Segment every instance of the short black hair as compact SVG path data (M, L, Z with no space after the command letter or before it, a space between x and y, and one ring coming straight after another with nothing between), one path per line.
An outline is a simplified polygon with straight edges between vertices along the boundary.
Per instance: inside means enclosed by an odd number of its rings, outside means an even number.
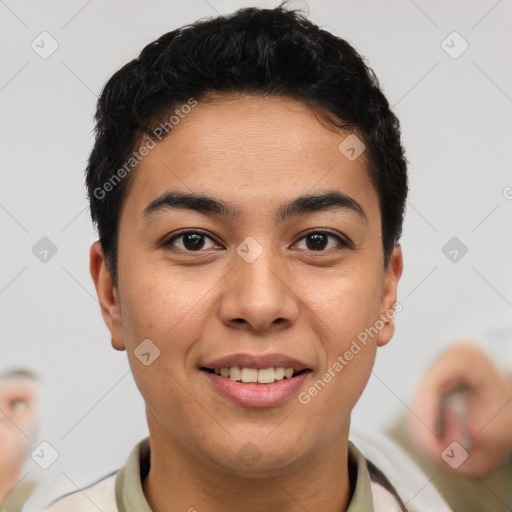
M407 164L400 138L400 125L381 89L376 75L348 42L315 25L299 12L286 9L283 4L273 9L243 8L232 14L203 19L165 34L146 46L137 57L118 70L107 82L97 102L95 140L86 171L86 179L92 219L97 227L108 269L117 285L117 248L119 215L123 199L137 163L143 155L144 146L135 152L144 136L147 144L155 144L164 132L154 126L172 127L172 118L178 119L199 101L213 94L251 94L289 97L303 102L312 107L327 121L336 127L358 135L364 143L369 175L378 194L380 205L384 262L386 269L392 251L401 236L407 193Z

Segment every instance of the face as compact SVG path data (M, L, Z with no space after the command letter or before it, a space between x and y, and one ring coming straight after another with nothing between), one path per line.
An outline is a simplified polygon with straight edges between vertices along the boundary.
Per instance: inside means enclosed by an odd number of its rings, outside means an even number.
M36 385L33 379L22 377L0 379L0 452L2 456L0 460L0 477L12 478L13 471L19 471L26 456L33 431L35 426L36 414Z
M350 414L369 378L377 347L390 340L394 327L389 312L396 300L396 289L402 268L400 248L396 247L387 270L383 267L380 211L377 194L368 175L364 152L358 159L347 159L338 147L348 134L328 128L307 106L290 98L226 97L207 103L200 102L137 166L120 214L118 248L118 289L114 288L98 242L91 249L91 269L114 348L127 351L134 377L145 402L151 436L184 447L189 456L239 472L278 470L300 463L327 449L333 441L347 437ZM363 343L353 341L386 314L387 323ZM243 457L252 450L260 462L249 468ZM178 195L209 197L213 201L186 201ZM290 368L298 375L282 378L280 368ZM245 380L276 380L272 383L235 381L241 377Z

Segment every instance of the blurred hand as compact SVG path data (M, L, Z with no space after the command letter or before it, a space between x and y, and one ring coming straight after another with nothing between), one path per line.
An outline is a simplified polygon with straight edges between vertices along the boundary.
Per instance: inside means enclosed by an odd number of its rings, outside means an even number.
M451 346L440 355L429 368L421 381L415 394L407 421L411 435L426 455L441 468L464 475L481 477L496 469L505 461L512 449L512 381L496 367L492 360L475 344L464 340ZM465 448L469 457L454 470L440 455L454 440ZM461 389L458 399L459 407L446 407L448 401L445 397L457 389Z

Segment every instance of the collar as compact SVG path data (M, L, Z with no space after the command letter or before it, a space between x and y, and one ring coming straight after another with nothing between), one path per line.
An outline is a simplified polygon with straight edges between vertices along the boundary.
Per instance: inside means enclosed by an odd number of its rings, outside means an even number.
M152 512L143 492L142 482L149 472L150 464L150 451L149 436L138 443L133 449L129 456L127 461L117 475L115 485L116 502L119 512ZM374 512L370 477L365 458L353 444L349 442L349 463L351 478L355 477L355 485L351 499L345 512Z

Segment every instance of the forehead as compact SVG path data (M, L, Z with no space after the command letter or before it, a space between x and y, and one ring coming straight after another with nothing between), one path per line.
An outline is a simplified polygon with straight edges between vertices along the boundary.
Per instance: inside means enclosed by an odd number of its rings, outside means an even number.
M367 171L367 162L365 154L354 160L349 160L338 148L348 134L326 123L313 109L301 102L290 98L247 96L217 98L212 101L199 102L188 114L181 117L168 136L156 145L137 165L125 201L142 212L149 201L162 194L165 189L178 189L192 193L202 193L230 200L232 204L261 205L263 199L278 206L296 196L328 189L337 189L355 198L370 214L378 214L377 195Z
M16 394L31 394L35 391L37 387L36 383L33 379L26 377L8 377L4 378L0 378L0 396Z

